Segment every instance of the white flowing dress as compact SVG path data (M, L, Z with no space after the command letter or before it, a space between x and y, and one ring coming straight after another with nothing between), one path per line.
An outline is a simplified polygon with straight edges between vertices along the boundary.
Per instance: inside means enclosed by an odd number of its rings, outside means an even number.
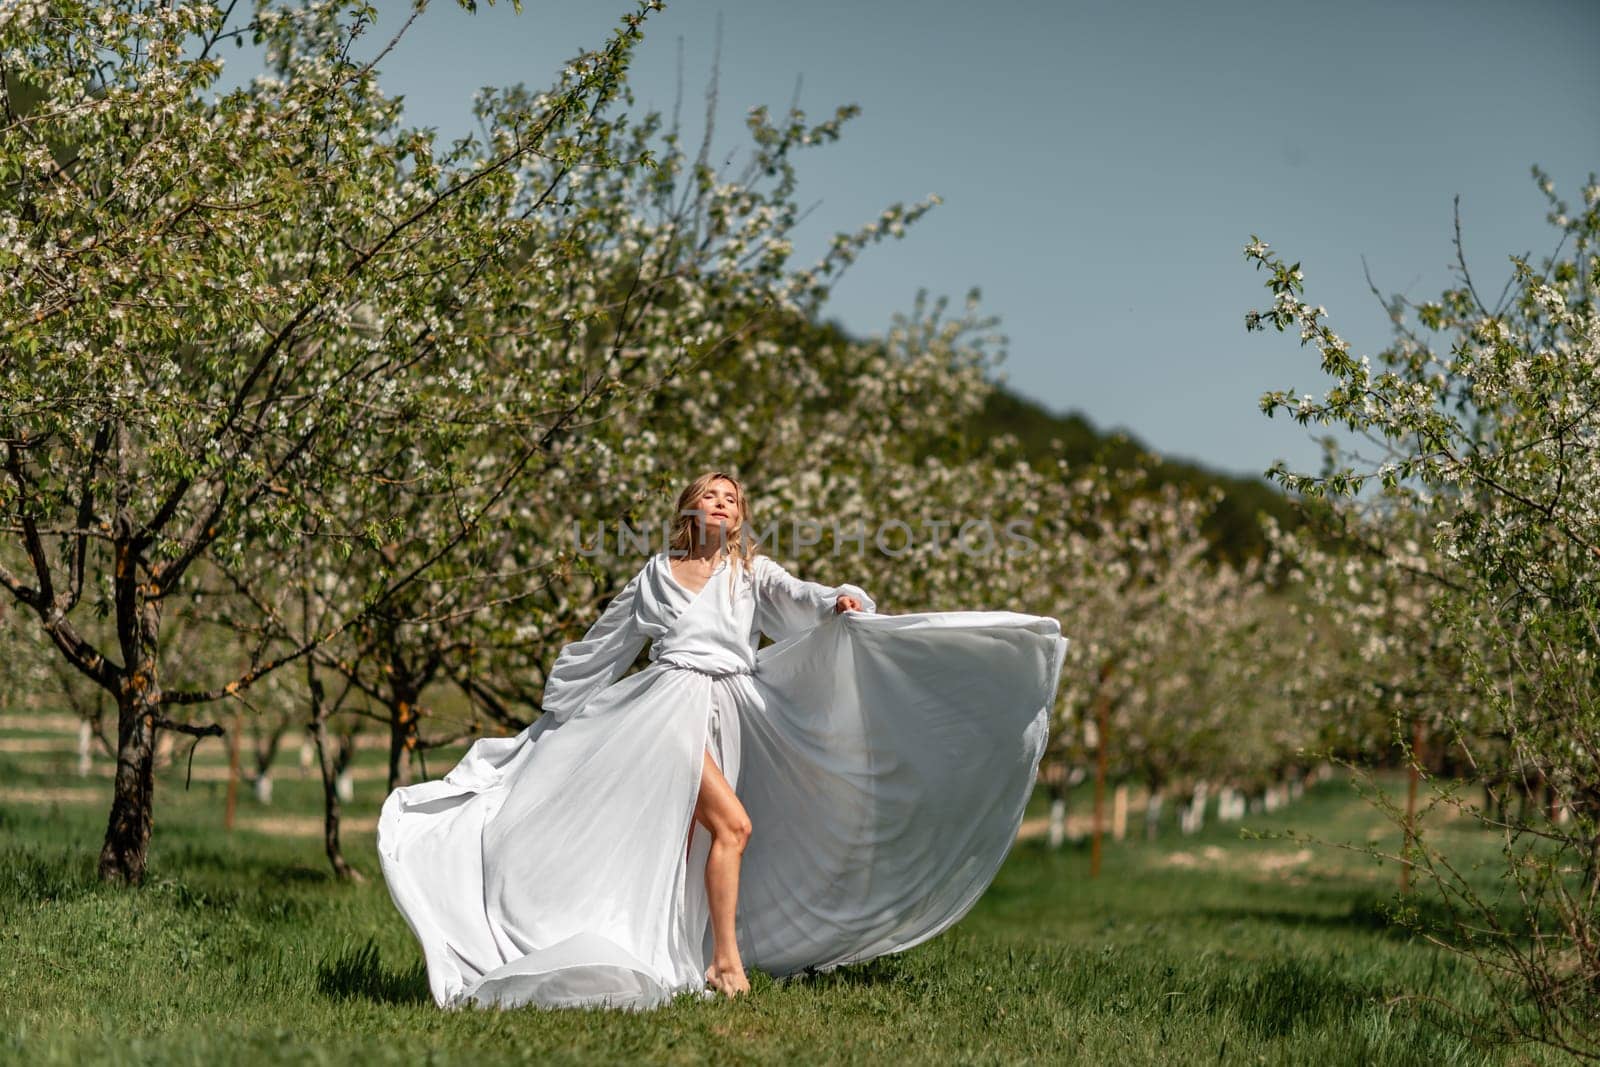
M909 949L961 919L988 887L1015 838L1042 753L1067 642L1056 619L999 610L878 615L872 597L852 584L831 587L798 579L762 554L749 570L724 560L697 594L680 585L661 551L629 581L582 640L564 646L546 682L543 716L514 737L479 739L444 778L397 788L385 799L376 834L382 870L393 899L422 947L432 996L439 1005L653 1008L684 992L703 991L712 945L704 872L711 836L693 817L706 751L737 792L754 826L742 863L736 931L743 962L779 978ZM866 610L835 614L839 595L854 595ZM650 640L650 666L620 678ZM777 642L757 651L763 631Z

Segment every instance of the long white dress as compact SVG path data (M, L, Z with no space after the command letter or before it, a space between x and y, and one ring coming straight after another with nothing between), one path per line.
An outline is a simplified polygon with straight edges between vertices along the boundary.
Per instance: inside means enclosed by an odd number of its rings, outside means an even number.
M377 834L382 869L391 895L422 947L432 995L439 1005L656 1007L682 992L703 991L712 945L704 872L711 837L693 818L705 751L709 751L747 809L754 829L743 859L736 927L743 962L779 978L901 951L932 937L962 917L988 887L1015 838L1040 760L1067 642L1056 619L997 610L880 615L863 589L802 581L760 554L749 571L724 560L697 594L676 581L664 551L653 556L612 601L583 639L562 648L545 687L543 716L514 737L479 739L445 777L395 789L383 804ZM649 667L619 681L647 640L652 642ZM841 594L855 595L866 611L834 613ZM757 650L762 631L777 643Z

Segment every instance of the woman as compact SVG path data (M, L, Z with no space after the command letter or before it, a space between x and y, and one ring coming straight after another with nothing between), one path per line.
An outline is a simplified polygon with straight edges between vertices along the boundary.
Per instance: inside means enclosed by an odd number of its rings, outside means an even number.
M670 549L653 555L613 599L583 639L563 647L545 683L543 716L514 738L481 738L443 779L398 788L384 801L377 843L390 894L423 947L432 995L439 1004L654 1007L685 991L734 996L748 989L746 963L780 977L904 950L939 933L967 912L991 881L1016 834L1037 771L1066 644L1056 620L1011 612L965 611L878 616L873 598L853 584L830 587L797 579L749 543L745 490L731 474L711 471L681 493ZM650 666L622 679L648 640ZM757 651L761 632L776 642Z

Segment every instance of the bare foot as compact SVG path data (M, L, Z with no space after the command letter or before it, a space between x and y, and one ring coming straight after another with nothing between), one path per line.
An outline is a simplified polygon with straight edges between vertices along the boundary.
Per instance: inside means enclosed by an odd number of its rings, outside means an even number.
M720 965L713 963L706 972L706 979L709 985L730 999L749 992L750 986L742 965L739 961Z

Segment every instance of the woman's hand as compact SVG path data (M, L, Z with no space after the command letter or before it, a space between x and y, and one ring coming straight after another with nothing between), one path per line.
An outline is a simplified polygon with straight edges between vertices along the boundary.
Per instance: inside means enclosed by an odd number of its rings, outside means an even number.
M847 595L839 596L835 606L836 613L842 613L846 611L862 611L862 606L860 602L857 598Z

